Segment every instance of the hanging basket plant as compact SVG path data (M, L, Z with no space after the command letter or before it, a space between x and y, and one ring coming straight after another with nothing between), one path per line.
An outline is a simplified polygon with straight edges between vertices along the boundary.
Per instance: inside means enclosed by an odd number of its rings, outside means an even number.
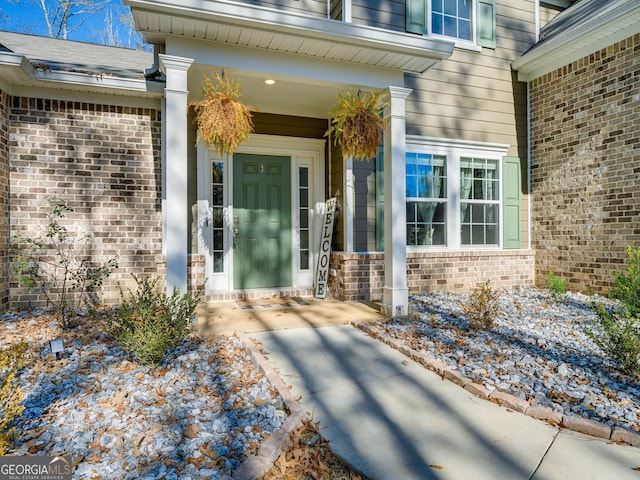
M347 91L339 95L337 105L329 112L332 122L326 135L334 134L336 144L341 145L343 158L368 159L375 158L382 141L382 131L384 127L384 120L381 114L382 105L381 100L383 92L373 92L367 93Z
M228 77L223 71L223 75L215 74L215 84L206 76L203 85L203 99L199 101L190 103L196 114L194 122L198 127L198 140L203 140L206 146L214 148L222 155L231 155L246 141L254 130L251 111L256 108L245 105L241 100L241 87L239 82Z

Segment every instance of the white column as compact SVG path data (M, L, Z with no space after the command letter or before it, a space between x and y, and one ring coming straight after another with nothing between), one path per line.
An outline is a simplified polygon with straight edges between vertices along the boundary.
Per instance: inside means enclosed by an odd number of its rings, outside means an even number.
M387 122L384 134L384 205L385 281L383 291L383 302L391 315L408 315L408 296L406 258L406 186L405 173L406 133L405 110L406 97L410 94L412 90L399 87L389 87L387 103L384 110L384 116Z
M164 149L166 166L165 170L166 200L166 235L165 239L166 249L167 288L169 294L176 288L183 293L187 291L188 219L187 180L187 155L188 151L187 138L187 74L193 59L160 54L159 57L161 69L166 77L165 100L165 114L163 118L163 127L165 143Z
M355 200L355 192L353 172L353 157L350 157L344 161L344 183L343 187L344 195L344 214L343 218L344 230L344 252L354 252L354 222Z

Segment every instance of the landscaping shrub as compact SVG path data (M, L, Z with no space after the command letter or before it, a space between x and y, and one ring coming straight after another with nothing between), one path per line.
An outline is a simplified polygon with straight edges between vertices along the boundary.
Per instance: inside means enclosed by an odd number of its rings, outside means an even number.
M628 259L627 274L614 271L615 283L610 293L610 296L621 301L630 314L640 318L640 247L635 249L628 245L627 250Z
M198 302L190 293L182 294L175 288L171 296L159 291L157 287L157 280L139 279L134 276L137 284L137 290L126 297L121 290L121 303L107 318L107 331L119 341L123 349L132 353L139 363L154 367L160 364L166 352L176 347L189 334L189 323L194 315Z
M11 426L14 420L22 414L24 407L21 403L25 393L18 387L16 376L18 370L24 366L27 358L27 350L28 346L26 342L20 341L6 349L0 350L0 456L4 456L12 445L17 433L16 428Z
M640 374L640 318L631 314L629 310L621 309L608 309L602 304L594 303L593 307L597 316L597 322L595 330L588 330L587 333L601 350L615 361L621 371L629 375Z
M620 301L622 306L607 308L601 303L593 303L593 307L597 317L595 329L587 332L602 351L616 362L621 371L629 375L640 375L640 248L635 249L628 245L627 251L628 257L627 275L615 271L615 284L611 291L611 297Z
M546 284L547 288L553 296L557 296L562 294L566 292L566 286L565 281L561 278L556 276L553 271L549 271L546 275Z
M13 236L11 245L12 261L12 269L20 285L30 290L39 289L46 299L48 304L53 305L62 326L66 328L72 326L79 308L86 305L92 306L96 300L95 295L113 269L118 267L117 258L112 258L101 264L90 261L86 253L86 248L91 236L69 231L62 221L66 213L74 211L63 200L53 197L48 200L49 208L47 213L48 223L41 235L36 237Z
M473 329L489 329L493 328L495 322L495 318L500 314L499 293L490 286L490 281L487 281L485 284L474 289L470 295L467 303L462 305L462 309L466 316L469 322L469 327Z

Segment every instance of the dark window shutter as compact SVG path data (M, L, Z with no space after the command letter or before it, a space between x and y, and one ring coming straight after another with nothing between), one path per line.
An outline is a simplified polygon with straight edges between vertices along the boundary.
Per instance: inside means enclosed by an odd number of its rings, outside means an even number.
M496 48L496 21L495 0L478 0L477 5L477 25L478 43L480 46L494 49Z
M502 183L503 197L503 248L508 249L514 249L521 248L521 207L520 203L521 185L521 180L520 159L516 157L503 157L503 179Z
M411 33L422 34L427 34L428 25L427 10L427 0L406 0L406 31Z

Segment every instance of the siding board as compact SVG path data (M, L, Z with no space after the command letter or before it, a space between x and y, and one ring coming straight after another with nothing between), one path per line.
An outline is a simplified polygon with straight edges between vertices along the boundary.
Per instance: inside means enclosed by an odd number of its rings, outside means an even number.
M352 0L352 22L355 24L361 24L396 31L405 31L405 1L387 1L383 2L368 0Z
M327 5L326 0L240 0L245 4L263 7L273 8L288 11L302 13L319 17L327 17Z

